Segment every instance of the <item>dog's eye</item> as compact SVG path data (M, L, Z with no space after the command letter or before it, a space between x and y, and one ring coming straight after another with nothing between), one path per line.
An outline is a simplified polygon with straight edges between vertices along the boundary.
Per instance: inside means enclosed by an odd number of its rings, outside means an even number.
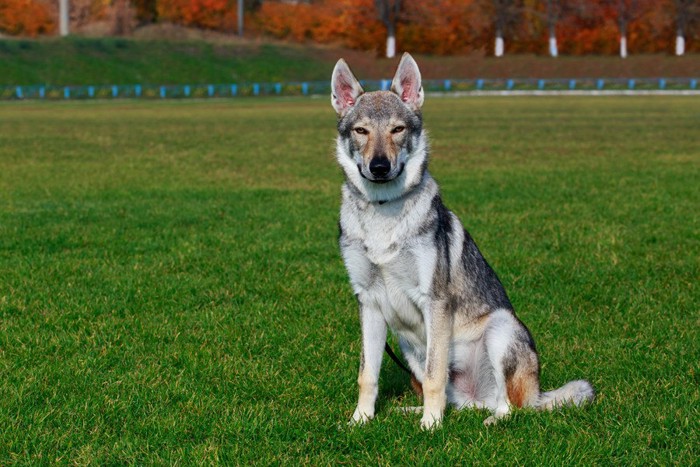
M406 129L405 128L404 126L398 126L394 128L391 131L392 134L397 134L402 132Z
M369 133L367 129L361 127L357 127L353 130L358 134L365 135Z

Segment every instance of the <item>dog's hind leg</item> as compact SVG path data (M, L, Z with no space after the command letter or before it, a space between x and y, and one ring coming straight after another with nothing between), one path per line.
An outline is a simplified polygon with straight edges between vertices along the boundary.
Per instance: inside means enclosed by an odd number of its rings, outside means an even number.
M485 345L488 358L493 370L494 383L493 392L493 414L483 422L487 425L493 424L509 414L511 404L519 407L535 404L539 395L539 366L533 342L528 331L522 323L508 310L497 310L491 316L485 332Z
M509 314L504 311L500 310L493 313L490 318L485 334L485 342L486 350L493 372L494 382L493 393L494 401L493 414L484 421L484 425L490 425L507 416L510 410L509 404L507 398L505 375L503 364L503 360L512 337L512 327Z

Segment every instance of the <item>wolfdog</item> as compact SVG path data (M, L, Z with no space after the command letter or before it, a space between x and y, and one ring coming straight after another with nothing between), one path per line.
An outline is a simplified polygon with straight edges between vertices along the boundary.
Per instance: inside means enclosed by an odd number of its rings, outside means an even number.
M493 413L483 423L491 424L508 415L512 406L550 409L566 404L580 405L594 399L594 390L586 380L576 380L550 392L540 392L538 355L529 330L517 317L500 281L456 216L444 206L437 184L427 170L428 144L421 113L424 96L419 68L410 54L404 54L388 91L365 92L343 59L338 60L332 75L332 105L338 115L337 160L344 174L339 227L340 248L359 307L362 336L359 375L359 399L349 424L361 424L374 417L380 367L389 327L396 336L416 385L423 392L423 413L420 426L428 430L440 425L447 402L458 408L487 408Z

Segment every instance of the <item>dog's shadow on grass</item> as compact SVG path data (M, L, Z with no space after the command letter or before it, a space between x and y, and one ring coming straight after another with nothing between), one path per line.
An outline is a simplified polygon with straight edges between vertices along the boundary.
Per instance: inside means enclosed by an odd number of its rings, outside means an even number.
M393 406L418 406L422 405L422 400L414 391L411 385L411 376L399 367L389 358L385 356L382 367L379 387L379 396L377 400L377 407L378 411Z

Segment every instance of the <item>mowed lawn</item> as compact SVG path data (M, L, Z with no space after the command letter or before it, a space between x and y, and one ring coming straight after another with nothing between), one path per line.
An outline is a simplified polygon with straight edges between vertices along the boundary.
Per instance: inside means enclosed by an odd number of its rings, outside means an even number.
M693 97L644 97L440 98L428 96L423 115L432 140L432 173L441 184L444 202L461 218L506 287L521 319L530 327L541 355L543 389L550 389L577 378L588 378L599 392L593 405L543 413L521 409L497 426L484 427L485 411L448 411L441 430L422 433L419 414L400 414L394 408L418 404L405 375L386 357L375 421L362 428L346 427L356 401L360 342L357 310L336 245L340 174L334 159L335 116L327 99L138 102L0 103L0 463L139 464L376 464L419 465L694 464L700 455L700 287L700 99Z

